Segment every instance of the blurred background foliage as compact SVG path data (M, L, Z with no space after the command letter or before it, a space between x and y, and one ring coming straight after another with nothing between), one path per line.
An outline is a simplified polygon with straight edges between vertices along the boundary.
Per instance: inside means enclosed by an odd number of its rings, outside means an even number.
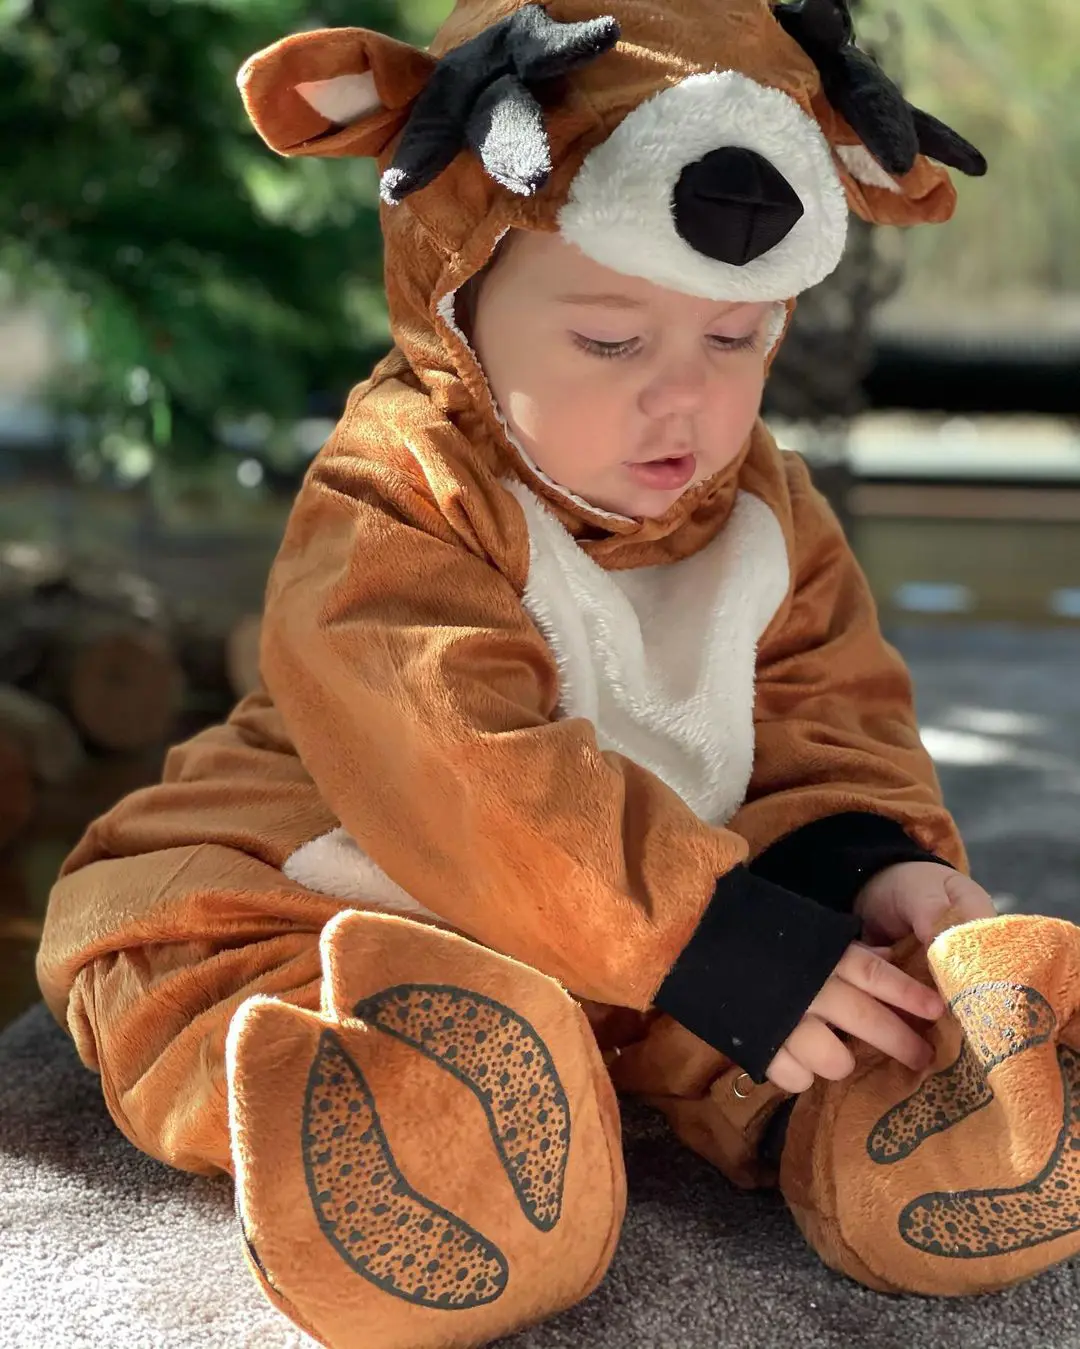
M138 481L157 463L194 466L218 455L224 439L258 445L263 462L294 458L297 419L336 413L342 396L386 346L374 169L368 162L277 159L250 131L235 89L236 70L249 54L291 30L328 25L364 25L423 44L450 6L440 0L0 0L0 120L5 130L4 172L0 175L0 307L31 303L48 314L59 348L43 398L65 418L67 451L85 481L118 471L121 480ZM960 182L960 217L952 229L916 231L889 246L909 259L907 295L933 313L955 314L958 297L1025 297L1065 289L1080 292L1080 251L1070 245L1080 209L1080 104L1075 97L1075 52L1080 49L1080 7L1075 0L903 0L859 0L859 31L914 100L956 126L989 154L993 173L981 183Z
M1076 222L1080 215L1080 101L1077 97L1080 6L1073 0L894 0L861 0L859 28L865 43L882 49L890 72L903 86L909 99L956 126L988 156L991 174L984 180L968 180L957 174L960 201L952 228L909 231L909 295L935 307L953 306L963 294L1020 296L1064 289L1080 293L1080 249L1076 245Z
M358 162L284 161L271 154L251 132L235 86L236 70L247 56L291 30L362 23L405 38L424 38L434 18L422 8L383 0L324 0L317 13L300 0L0 0L0 123L5 128L5 167L0 179L0 302L46 305L64 347L46 395L58 409L83 414L71 450L90 476L98 458L124 461L134 477L142 459L160 453L183 463L214 454L224 420L262 439L288 426L322 395L332 399L386 348L373 166Z

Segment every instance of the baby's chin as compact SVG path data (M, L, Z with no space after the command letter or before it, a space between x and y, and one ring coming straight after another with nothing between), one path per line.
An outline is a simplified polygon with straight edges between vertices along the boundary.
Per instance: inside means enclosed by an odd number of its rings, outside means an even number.
M702 479L692 480L684 489L667 491L613 490L591 494L587 492L575 494L599 510L631 519L657 519L667 514L679 501L701 483Z

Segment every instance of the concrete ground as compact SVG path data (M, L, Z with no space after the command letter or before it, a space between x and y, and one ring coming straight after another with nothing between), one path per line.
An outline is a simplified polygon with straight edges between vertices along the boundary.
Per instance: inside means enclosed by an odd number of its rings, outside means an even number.
M973 873L997 898L1002 911L1048 914L1080 922L1080 631L1061 629L918 627L890 632L914 672L923 737L938 764L943 790L969 848Z

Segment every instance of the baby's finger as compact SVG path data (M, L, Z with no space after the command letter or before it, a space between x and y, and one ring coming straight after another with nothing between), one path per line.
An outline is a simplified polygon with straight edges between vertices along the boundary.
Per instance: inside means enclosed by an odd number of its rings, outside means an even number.
M947 878L945 882L945 890L954 908L968 921L997 916L997 911L992 898L987 891L970 877L958 873Z
M934 1055L930 1045L885 1004L858 988L839 980L830 980L812 1005L812 1012L836 1028L856 1037L914 1070L921 1070L927 1066Z
M784 1046L802 1066L810 1070L812 1074L834 1081L840 1081L854 1070L855 1062L852 1052L821 1019L813 1015L806 1015L787 1039Z
M880 1002L899 1008L925 1020L935 1020L944 1014L945 1006L939 994L874 953L871 949L855 941L848 947L835 970L835 974L849 984Z
M916 912L912 919L912 930L922 945L929 946L942 931L949 927L966 920L947 899L943 898L939 905Z
M799 1094L814 1084L814 1074L798 1062L786 1047L781 1047L771 1062L766 1073L767 1078L781 1090L794 1094Z
M970 921L998 916L991 896L979 885L959 872L946 879L940 903L916 914L913 921L913 930L921 942L928 945L946 929Z

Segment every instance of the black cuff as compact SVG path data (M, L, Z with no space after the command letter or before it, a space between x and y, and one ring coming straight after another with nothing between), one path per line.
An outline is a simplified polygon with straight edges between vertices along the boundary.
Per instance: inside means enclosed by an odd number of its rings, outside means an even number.
M810 822L769 846L750 863L749 868L754 875L808 897L833 910L850 914L860 890L872 877L889 866L902 862L921 861L949 865L941 858L920 848L895 821L871 812L846 812Z
M761 1082L771 1060L803 1016L849 945L859 934L860 922L853 916L833 912L807 898L781 888L739 866L721 878L699 926L655 995L655 1005L738 1064L756 1081Z

